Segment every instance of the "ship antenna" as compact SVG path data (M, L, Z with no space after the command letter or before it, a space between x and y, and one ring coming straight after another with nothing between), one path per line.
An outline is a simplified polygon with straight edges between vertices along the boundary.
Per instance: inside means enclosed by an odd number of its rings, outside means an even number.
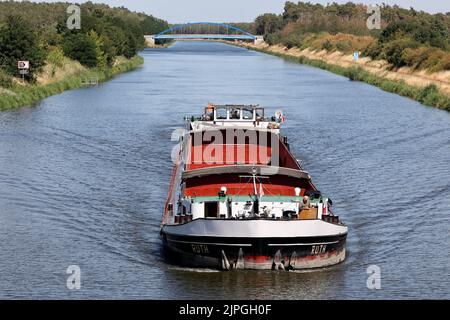
M255 167L253 167L252 170L253 183L254 189L254 195L258 195L257 191L256 182L256 174L257 172Z

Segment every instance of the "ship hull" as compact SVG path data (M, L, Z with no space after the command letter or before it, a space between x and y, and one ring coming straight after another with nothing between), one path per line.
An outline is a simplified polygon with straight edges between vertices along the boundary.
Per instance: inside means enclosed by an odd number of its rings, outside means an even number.
M347 228L341 225L335 225L321 221L299 221L221 220L209 221L205 219L199 219L180 226L163 226L161 233L166 258L171 263L187 267L210 268L226 270L244 269L298 270L324 267L337 264L345 260ZM271 232L263 232L269 228ZM311 234L312 230L316 235Z

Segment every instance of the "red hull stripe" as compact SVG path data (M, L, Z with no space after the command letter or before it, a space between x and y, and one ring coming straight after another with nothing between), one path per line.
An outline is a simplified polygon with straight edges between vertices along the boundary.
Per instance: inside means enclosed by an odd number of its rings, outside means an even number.
M228 175L222 175L212 176L205 178L191 178L186 181L186 186L184 194L187 196L217 196L222 186L227 187L227 194L232 195L240 195L245 196L253 193L253 185L248 178L240 178L239 175L233 174ZM301 195L304 195L305 189L309 189L310 185L308 181L291 177L279 176L271 176L263 185L263 194L268 196L272 195L295 196L295 187L300 187L302 191Z

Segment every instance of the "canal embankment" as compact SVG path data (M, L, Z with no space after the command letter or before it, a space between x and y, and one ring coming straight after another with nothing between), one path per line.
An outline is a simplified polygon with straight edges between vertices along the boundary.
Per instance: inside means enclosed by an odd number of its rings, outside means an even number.
M117 74L134 69L143 64L143 58L138 56L145 47L145 34L154 34L168 28L168 22L147 14L131 11L124 7L111 7L107 5L87 3L76 5L60 2L52 3L15 2L0 2L0 66L0 111L32 105L46 97L60 93L65 90L94 85L107 80Z
M355 60L353 55L344 54L338 51L328 52L326 50L316 51L309 48L301 49L295 47L289 48L279 45L270 45L263 43L257 45L250 43L246 43L226 42L239 46L280 57L289 61L308 65L319 68L347 77L351 80L358 81L362 81L380 88L385 91L398 94L415 100L425 105L439 108L445 110L450 111L450 71L444 71L431 73L423 70L416 71L406 67L395 69L385 61L381 60L373 60L368 57L361 57Z
M62 92L66 90L75 89L95 85L108 80L119 74L136 69L144 63L143 58L137 55L129 59L122 57L117 57L113 65L109 67L101 68L88 68L83 66L77 62L67 58L65 58L64 64L60 66L55 66L50 64L39 74L35 83L23 83L16 78L8 88L0 87L0 111L3 111L31 105L45 98Z

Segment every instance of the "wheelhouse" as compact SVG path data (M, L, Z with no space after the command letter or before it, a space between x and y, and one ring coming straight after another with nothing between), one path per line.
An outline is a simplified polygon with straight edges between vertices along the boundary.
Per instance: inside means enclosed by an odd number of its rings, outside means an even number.
M258 105L217 105L209 104L204 110L203 115L199 117L189 117L185 118L190 121L190 128L193 130L201 130L206 127L217 126L229 126L252 127L265 128L278 130L280 126L280 119L275 116L271 117L266 117L264 109Z

